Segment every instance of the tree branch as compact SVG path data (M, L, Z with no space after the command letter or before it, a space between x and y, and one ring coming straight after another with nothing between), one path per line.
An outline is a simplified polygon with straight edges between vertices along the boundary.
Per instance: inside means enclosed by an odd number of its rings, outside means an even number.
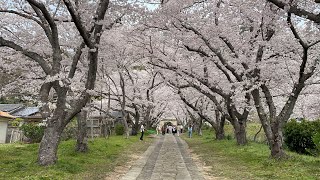
M6 40L4 38L0 37L0 47L8 47L15 50L20 52L31 59L35 61L40 65L44 72L48 75L51 73L51 69L47 62L46 62L42 56L34 52L24 49L20 46L12 41Z
M286 9L286 11L287 11L301 17L305 17L305 18L310 20L316 23L320 23L320 14L316 14L305 10L297 7L298 6L291 6L288 4L287 4L281 0L267 0L267 1L272 3L278 7L282 9Z
M63 0L71 16L74 21L74 23L78 30L86 45L91 49L93 49L94 48L94 44L90 41L89 34L85 27L84 28L83 23L78 13L74 8L70 1L71 0Z
M222 55L219 49L213 47L207 38L202 35L201 32L192 27L192 26L184 24L185 23L180 20L179 21L181 22L181 26L190 31L191 31L199 37L214 54L218 57L220 61L233 75L239 82L242 81L242 77L238 74L237 74L235 69L228 64L226 60Z

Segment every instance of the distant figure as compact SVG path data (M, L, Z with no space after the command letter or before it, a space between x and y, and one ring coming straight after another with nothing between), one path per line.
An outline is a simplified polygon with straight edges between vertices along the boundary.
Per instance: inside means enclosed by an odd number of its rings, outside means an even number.
M189 125L188 130L188 134L190 139L192 136L192 125Z
M183 126L181 125L179 125L180 129L180 133L183 133Z
M172 134L172 127L173 129L172 125L169 125L168 128L170 134Z
M162 126L162 135L165 135L166 131L166 130L165 126Z
M181 135L180 134L181 128L179 124L177 127L177 136Z
M156 129L157 135L161 132L161 128L160 125L157 125Z
M140 129L141 133L140 141L144 140L143 139L145 128L144 129L144 124L142 124Z
M172 134L175 135L176 131L176 127L174 125L172 129Z

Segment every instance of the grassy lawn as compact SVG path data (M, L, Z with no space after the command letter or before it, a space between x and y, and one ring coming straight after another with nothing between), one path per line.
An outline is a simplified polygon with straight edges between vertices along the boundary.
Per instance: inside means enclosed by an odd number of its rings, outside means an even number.
M129 155L135 153L142 152L146 150L153 140L150 138L145 138L144 142L139 142L139 136L134 136L127 139L123 138L123 136L111 136L109 139L97 138L89 142L89 153L76 153L74 150L75 140L66 141L61 143L59 147L58 154L59 159L57 164L52 166L44 167L39 166L36 162L37 158L38 144L1 144L0 147L0 179L91 179L102 179L117 166L129 161Z
M277 161L269 158L270 152L268 146L262 143L256 143L251 141L247 146L237 146L235 140L229 140L217 141L213 139L214 134L213 131L206 130L202 137L195 135L190 139L185 136L184 137L189 146L208 166L212 166L211 172L214 176L229 179L309 179L320 179L320 157L316 157L301 155L295 153L289 152L290 158L286 160ZM254 132L251 127L249 131Z

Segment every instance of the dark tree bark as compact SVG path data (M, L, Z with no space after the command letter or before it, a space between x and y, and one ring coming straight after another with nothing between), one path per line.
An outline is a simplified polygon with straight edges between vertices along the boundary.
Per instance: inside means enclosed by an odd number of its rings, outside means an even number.
M288 4L288 2L284 0L267 0L267 1L272 3L278 7L282 9L286 9L284 8L289 7L286 11L290 13L292 13L296 15L307 19L312 21L316 23L320 23L320 18L319 14L315 13L316 12L306 10L295 4L293 5ZM315 3L320 3L320 0L315 0Z
M215 136L216 140L221 140L225 139L224 124L225 126L225 115L222 115L220 118L219 113L220 115L219 111L217 112L216 113L216 119L220 120L219 119L221 120L219 121L218 122L217 126L213 126L215 130ZM217 114L218 112L218 116Z
M63 127L53 125L50 120L44 134L44 135L40 144L39 152L38 161L41 162L41 165L48 165L56 163L57 159L57 149L60 142L60 137L62 133Z
M101 131L102 137L107 137L108 133L107 135L107 125L105 121L106 120L99 120L102 122L101 127Z
M44 132L44 135L40 144L39 152L38 157L38 161L40 165L50 165L56 163L57 159L57 154L58 146L60 142L61 135L65 127L68 123L67 121L66 123L67 116L66 118L67 113L65 111L66 97L66 88L62 89L58 89L57 86L58 84L59 83L55 82L53 83L53 87L57 92L58 98L57 103L57 107L54 111L52 115L48 118L47 123L47 127Z
M197 126L198 124L197 134L200 136L202 136L202 125L203 123L201 118L200 121L199 119Z
M76 117L77 117L78 127L77 137L77 141L75 149L78 152L87 152L88 150L88 146L87 131L87 127L86 123L87 119L87 111L83 110L82 111L78 113Z
M240 121L236 123L235 128L235 135L237 142L238 145L245 145L247 144L246 129L246 121Z
M123 124L125 128L125 137L128 138L129 138L130 132L129 134L129 129L127 121L127 117L125 109L126 107L126 98L125 83L124 78L122 72L119 71L120 79L120 84L122 95L122 101L120 101L121 103L121 110L123 118Z

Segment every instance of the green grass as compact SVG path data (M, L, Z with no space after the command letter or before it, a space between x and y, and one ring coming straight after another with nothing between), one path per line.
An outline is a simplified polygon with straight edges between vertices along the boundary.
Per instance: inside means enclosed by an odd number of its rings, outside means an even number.
M140 142L138 136L131 137L128 139L124 139L123 136L111 136L109 139L99 138L89 142L89 152L85 153L78 153L74 151L75 140L65 141L60 144L58 152L58 161L54 166L42 167L36 164L37 158L38 144L1 144L0 147L0 179L70 179L102 179L117 166L127 162L130 154L135 153L142 152L146 150L152 141L150 138L145 138L145 142Z
M191 139L184 137L187 142L194 153L198 154L203 161L209 166L213 167L210 173L217 177L221 177L229 179L309 179L320 179L320 157L315 157L295 154L297 153L288 152L290 158L286 160L276 160L270 159L270 152L268 146L262 143L257 143L250 141L248 145L244 146L237 146L235 140L227 140L217 141L212 139L214 135L213 131L205 130L202 137L196 135ZM247 132L255 132L250 130Z

